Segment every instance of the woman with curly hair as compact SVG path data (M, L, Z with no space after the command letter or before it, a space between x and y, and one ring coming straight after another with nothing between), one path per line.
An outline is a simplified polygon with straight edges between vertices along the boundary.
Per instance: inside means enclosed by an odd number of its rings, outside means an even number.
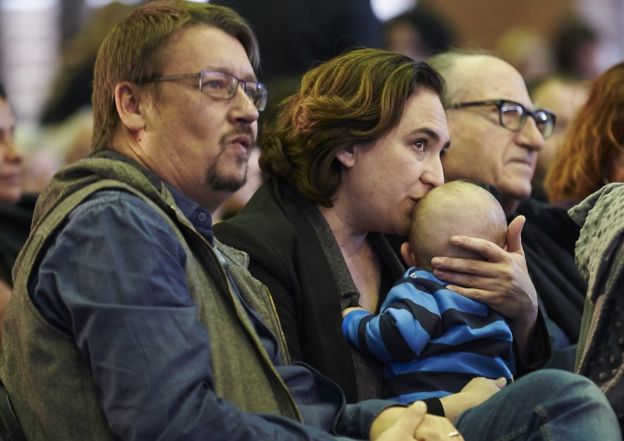
M572 125L573 129L568 131L561 148L554 159L546 179L545 184L549 199L553 203L566 206L571 206L579 202L609 182L624 182L624 61L608 69L593 82L588 100L578 113Z

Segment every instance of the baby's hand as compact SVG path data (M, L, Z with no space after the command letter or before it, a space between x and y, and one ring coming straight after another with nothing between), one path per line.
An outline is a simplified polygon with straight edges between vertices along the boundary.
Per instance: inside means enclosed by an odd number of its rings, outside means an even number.
M364 310L364 308L360 307L351 307L344 309L342 312L342 317L344 318L349 313L356 310Z

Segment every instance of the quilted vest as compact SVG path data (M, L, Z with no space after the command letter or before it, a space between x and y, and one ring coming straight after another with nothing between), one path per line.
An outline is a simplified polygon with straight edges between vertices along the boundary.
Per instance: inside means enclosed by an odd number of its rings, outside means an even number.
M138 165L112 158L95 157L81 161L60 171L37 202L31 234L20 254L14 268L14 293L6 315L0 357L0 374L28 440L114 440L97 400L96 386L87 365L72 336L52 326L43 318L30 300L28 282L46 251L49 241L62 226L69 213L93 193L105 189L129 192L141 198L171 225L187 254L186 275L188 289L197 306L199 319L206 327L210 340L211 355L210 360L216 394L247 412L275 414L301 421L302 417L294 401L257 336L252 323L239 298L234 292L217 254L215 247L227 263L232 278L245 302L254 309L277 337L282 362L288 362L285 340L268 290L247 272L247 255L217 242L214 246L199 234L177 207L172 195L163 184L152 182Z

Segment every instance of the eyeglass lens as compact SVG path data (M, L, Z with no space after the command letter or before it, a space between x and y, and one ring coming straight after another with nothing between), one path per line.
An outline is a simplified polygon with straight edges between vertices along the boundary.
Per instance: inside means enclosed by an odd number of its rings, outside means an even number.
M526 115L523 108L517 104L509 103L505 103L500 106L501 121L502 125L509 129L514 130L519 130L524 124L524 120L526 119Z
M528 111L520 105L513 103L503 103L500 107L501 124L508 129L516 131L523 128L529 115ZM551 116L543 110L537 110L530 115L534 118L537 127L544 137L547 138L551 135L554 127L554 122Z
M202 78L201 91L206 94L217 98L230 99L235 95L238 87L241 83L245 93L254 103L261 112L264 108L266 103L267 93L266 88L260 83L253 81L246 81L240 80L236 77L222 72L204 72Z

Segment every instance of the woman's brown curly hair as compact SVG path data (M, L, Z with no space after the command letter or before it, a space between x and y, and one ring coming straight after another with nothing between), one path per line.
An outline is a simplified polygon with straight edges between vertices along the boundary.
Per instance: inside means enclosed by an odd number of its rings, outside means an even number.
M326 206L332 206L332 197L340 184L340 164L336 158L337 152L355 145L368 143L382 136L399 122L406 102L414 93L422 89L432 90L441 98L444 92L444 82L438 73L425 63L417 62L400 54L378 49L359 49L341 55L322 64L306 73L303 78L298 92L282 101L277 117L272 122L265 126L260 141L261 150L260 166L263 171L287 181L312 202Z

